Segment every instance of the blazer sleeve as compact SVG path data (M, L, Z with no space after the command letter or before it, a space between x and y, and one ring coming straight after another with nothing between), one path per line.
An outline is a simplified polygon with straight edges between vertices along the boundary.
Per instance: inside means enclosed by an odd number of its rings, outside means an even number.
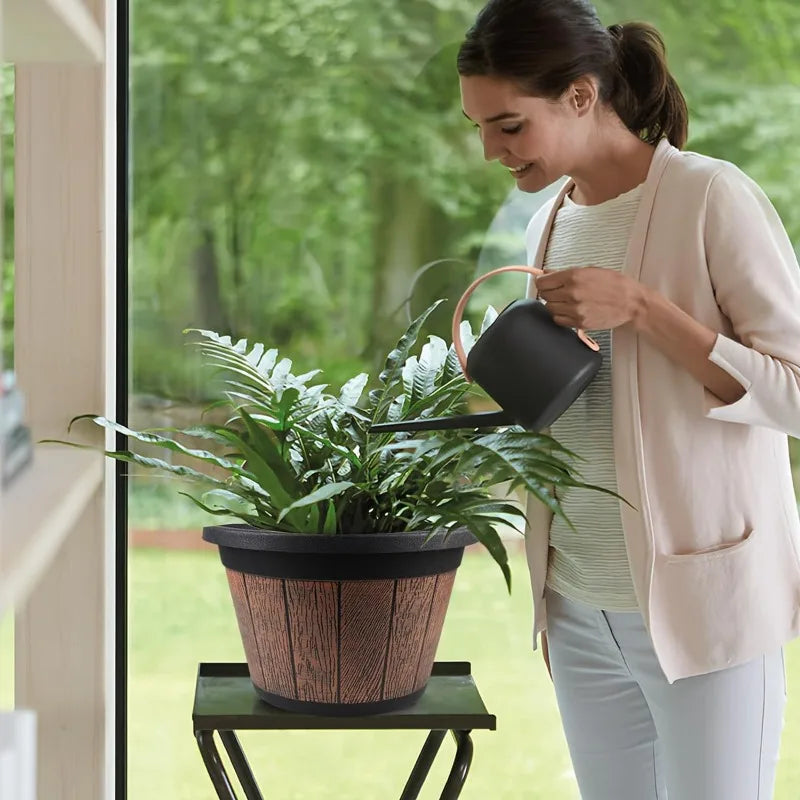
M745 388L745 394L733 404L725 404L709 392L705 392L705 416L715 420L768 427L800 438L800 270L795 252L778 214L766 195L754 181L733 165L727 165L713 177L708 191L705 232L705 245L707 264L718 305L732 325L734 336L718 335L709 359L736 379Z

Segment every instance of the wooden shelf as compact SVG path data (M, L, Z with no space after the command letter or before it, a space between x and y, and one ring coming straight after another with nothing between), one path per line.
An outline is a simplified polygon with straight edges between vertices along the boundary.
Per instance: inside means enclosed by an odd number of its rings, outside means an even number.
M3 47L1 60L18 64L48 62L102 62L104 58L104 33L82 0L0 0L2 4Z
M98 452L63 447L42 445L35 448L33 461L3 493L0 514L0 618L12 606L21 606L58 551L65 537L74 526L103 480L103 456Z

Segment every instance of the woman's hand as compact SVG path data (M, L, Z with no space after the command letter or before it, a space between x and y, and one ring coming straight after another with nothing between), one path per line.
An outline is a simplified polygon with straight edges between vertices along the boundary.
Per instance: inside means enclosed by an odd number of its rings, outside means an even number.
M552 682L552 674L550 665L548 644L546 631L542 631L540 635L541 638L543 657Z
M644 303L644 287L639 282L614 270L589 266L584 267L547 271L545 275L535 277L535 283L540 297L547 302L547 307L557 324L561 326L591 330L610 330L635 321Z
M674 303L656 291L614 270L589 266L548 272L535 278L537 288L555 322L561 326L591 330L609 330L630 323L638 334L650 342L671 360L685 369L723 403L732 404L742 398L746 390L738 380L709 359L717 338L717 333L696 320Z

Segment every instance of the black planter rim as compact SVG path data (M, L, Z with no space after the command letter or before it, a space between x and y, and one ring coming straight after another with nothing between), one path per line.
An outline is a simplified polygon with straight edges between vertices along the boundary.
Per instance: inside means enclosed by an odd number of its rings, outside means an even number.
M477 539L466 527L431 535L431 531L420 531L393 533L353 534L289 533L261 529L245 524L233 523L224 525L207 526L203 528L202 538L206 541L227 548L266 552L301 553L324 553L346 555L356 555L427 552L460 549L476 543Z

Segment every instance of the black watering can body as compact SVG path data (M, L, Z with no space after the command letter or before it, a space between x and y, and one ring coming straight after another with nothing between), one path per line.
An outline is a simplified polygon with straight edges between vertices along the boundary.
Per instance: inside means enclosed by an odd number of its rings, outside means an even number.
M543 303L537 299L519 299L508 305L476 341L467 358L460 336L461 321L467 302L477 286L493 275L513 271L536 275L543 274L542 270L525 266L507 266L492 271L478 279L465 291L454 313L452 333L454 345L466 378L477 383L501 407L501 411L374 424L369 430L373 432L436 430L456 428L492 427L516 424L533 431L542 430L560 417L586 388L600 369L602 358L598 345L582 331L556 325Z

